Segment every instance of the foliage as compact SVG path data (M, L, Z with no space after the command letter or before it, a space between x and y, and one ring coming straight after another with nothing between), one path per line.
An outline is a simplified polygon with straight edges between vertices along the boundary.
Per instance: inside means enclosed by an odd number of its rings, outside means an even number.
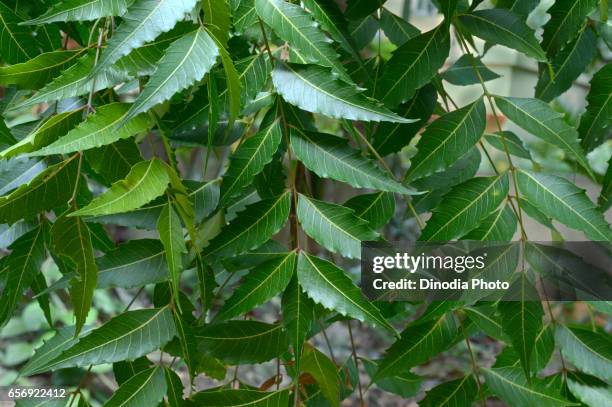
M562 239L560 224L592 240L610 242L612 232L605 215L612 198L612 170L600 164L610 161L612 90L609 28L607 0L556 0L542 29L527 16L538 1L435 0L441 19L423 32L385 7L385 0L62 0L1 1L0 134L0 342L11 336L23 311L33 304L42 310L45 336L21 331L32 354L14 363L19 371L18 383L29 384L35 374L52 384L69 384L80 405L181 406L337 406L374 388L430 406L467 406L495 398L513 406L612 405L612 342L602 322L610 313L610 303L586 304L593 322L573 321L562 311L571 306L536 302L383 304L365 299L352 275L364 241L401 238L425 241L530 239L529 217L550 229L553 239ZM510 80L491 63L491 46L515 53L538 73L532 96L495 93L492 84ZM582 75L591 77L580 118L565 113L562 97ZM330 327L346 326L350 352L343 361L318 345ZM456 357L464 366L433 386L422 366L441 357ZM239 366L272 362L278 371L263 383L247 383L238 376ZM363 323L387 350L358 349L351 329ZM85 391L88 375L114 375L114 392ZM493 365L480 361L473 349L483 343L504 344ZM450 85L471 87L471 98L457 104ZM100 306L110 292L117 293L128 306ZM216 387L198 388L199 377L218 380ZM595 204L581 186L601 193Z

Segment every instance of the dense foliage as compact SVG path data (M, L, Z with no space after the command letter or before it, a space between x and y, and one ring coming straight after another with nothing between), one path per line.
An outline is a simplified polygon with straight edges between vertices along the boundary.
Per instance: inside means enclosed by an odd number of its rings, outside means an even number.
M609 158L610 123L612 116L612 65L605 62L612 41L607 0L556 0L540 33L526 19L538 1L436 0L442 19L425 33L383 7L384 1L284 0L1 0L0 5L0 85L4 86L0 122L0 239L5 255L0 261L0 328L27 304L37 303L54 335L25 332L40 347L20 367L18 383L36 383L36 374L57 385L61 371L79 372L70 404L120 406L239 406L338 405L347 397L351 406L375 387L407 399L428 388L420 406L467 406L495 398L513 406L612 405L612 341L602 325L611 310L609 303L586 304L592 323L568 318L565 305L535 302L396 304L370 302L363 297L352 274L363 241L412 237L406 231L418 225L420 241L529 239L528 218L550 229L553 239L560 240L566 227L580 231L590 240L610 242L612 231L604 216L612 197L612 167L593 166L594 156ZM533 98L490 93L487 83L500 77L482 59L494 46L512 48L538 71ZM458 350L468 357L465 369L430 388L411 369ZM573 119L557 101L583 73L592 74L584 113ZM346 360L338 360L317 341L331 325L347 325L352 352ZM389 345L374 361L361 356L351 331L362 323ZM96 294L117 289L143 299L136 308L127 298L120 312L94 311ZM238 367L276 360L278 372L262 384L237 380ZM112 364L117 388L113 395L85 391L98 365ZM492 361L479 361L472 349L484 335L505 346ZM478 95L460 106L450 95L449 84L477 88ZM600 194L596 205L576 183L577 178ZM193 383L205 376L219 381L218 386L204 390ZM71 318L57 319L58 303L71 306Z

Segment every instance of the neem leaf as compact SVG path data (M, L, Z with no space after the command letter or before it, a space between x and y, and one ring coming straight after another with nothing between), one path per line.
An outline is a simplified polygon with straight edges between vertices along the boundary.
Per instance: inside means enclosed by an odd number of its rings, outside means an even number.
M288 405L290 393L288 389L272 392L266 392L242 389L236 390L227 390L223 389L221 390L204 391L196 393L192 396L192 400L199 406L206 407L245 407L284 406Z
M383 106L378 101L368 98L354 85L346 83L337 79L325 68L316 65L284 64L278 63L272 73L272 77L274 85L279 94L289 103L297 106L304 110L325 115L334 118L367 121L386 121L408 123L415 121L400 117Z
M324 178L330 178L347 183L357 188L372 188L384 191L409 194L411 191L377 168L373 162L362 156L355 150L348 145L347 140L329 134L309 132L293 127L290 133L292 147L297 157L309 169Z
M297 215L301 225L305 232L320 244L329 250L349 258L361 258L361 241L376 240L378 234L368 226L367 222L357 217L352 210L343 206L309 198L301 194L298 199L297 210Z
M427 391L424 399L419 402L419 406L426 407L470 407L478 396L478 386L476 381L472 375L467 375L461 378L445 382Z
M314 301L330 309L364 322L385 328L394 333L395 329L386 320L375 306L364 298L358 287L354 285L344 271L331 262L301 252L298 259L297 273L299 282L308 296Z
M492 71L483 64L481 60L476 58L469 54L464 54L449 68L441 75L442 78L453 85L464 86L480 83L480 79L481 77L484 82L496 79L500 77L499 75ZM476 71L480 74L479 78Z
M368 222L369 226L375 230L380 228L386 224L391 219L395 213L395 198L393 194L388 192L377 192L377 193L357 195L343 204L344 207L355 210L354 214L358 217Z
M610 125L612 121L612 63L608 63L597 72L593 76L590 83L591 87L587 98L588 104L585 112L580 119L579 132L583 148L588 152L594 149L605 139L611 134Z
M612 341L607 333L595 332L584 328L576 327L567 327L559 325L555 333L555 338L560 347L564 357L581 370L587 373L591 374L608 381L612 379Z
M159 232L160 238L164 247L166 260L175 303L179 305L180 278L180 274L183 270L183 263L182 258L183 254L187 252L182 226L179 216L174 209L170 200L162 209L157 224L157 228Z
M548 12L551 17L544 27L542 43L542 47L548 56L553 56L573 37L583 23L587 15L596 8L597 0L560 0L555 2Z
M311 346L306 346L304 350L301 360L300 370L311 375L317 383L324 397L330 402L332 406L338 406L340 395L340 379L336 365L324 354Z
M150 406L157 405L163 398L166 394L167 388L164 372L164 367L157 366L138 373L120 385L109 400L103 405L106 407L129 407Z
M156 159L140 162L134 166L124 180L119 181L113 184L110 189L90 202L88 205L69 215L71 216L96 216L127 212L140 207L156 198L164 193L170 180L167 171L166 164Z
M22 89L38 89L43 86L62 71L76 62L78 57L82 56L83 50L69 50L67 51L55 51L41 54L23 63L8 66L0 67L0 84L5 85L16 85Z
M121 16L126 12L128 7L135 0L63 0L52 5L45 13L40 16L25 22L24 24L36 25L53 23L54 22L81 21L88 21L95 20L102 17L117 16Z
M0 34L3 40L0 43L0 53L2 60L10 64L15 64L27 61L39 54L38 45L33 34L33 29L21 25L22 20L10 7L3 3L0 3Z

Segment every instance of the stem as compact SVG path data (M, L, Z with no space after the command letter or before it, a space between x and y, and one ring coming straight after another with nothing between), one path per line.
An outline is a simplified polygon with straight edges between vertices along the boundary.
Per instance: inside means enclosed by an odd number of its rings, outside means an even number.
M356 349L352 333L351 323L350 319L347 323L352 352L352 354L357 372L358 382L358 387L360 402L361 407L365 407L362 387L361 382L359 375L359 363L356 351Z
M479 370L477 362L472 349L471 344L464 327L463 322L460 316L456 312L456 316L460 323L462 334L463 332L464 339L468 349L471 361L472 368L473 374L476 380L478 387L479 395L481 399L483 407L486 407L486 400L484 396L482 385L479 375Z

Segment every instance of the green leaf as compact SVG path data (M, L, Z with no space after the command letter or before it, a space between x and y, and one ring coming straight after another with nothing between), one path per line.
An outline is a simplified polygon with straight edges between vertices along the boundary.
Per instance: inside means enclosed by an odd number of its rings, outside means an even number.
M380 19L380 24L385 34L390 40L394 44L399 47L412 38L420 35L420 30L400 17L395 15L385 8L382 8Z
M192 400L199 406L206 407L265 407L286 406L289 402L289 390L286 389L274 392L264 392L252 390L242 390L220 390L204 391L196 393L192 396Z
M165 378L167 390L166 392L167 394L168 404L172 407L179 407L183 406L184 402L183 398L184 388L181 380L179 376L174 371L169 368L165 368L164 371Z
M256 23L258 18L254 3L254 0L234 0L230 3L234 9L233 12L233 25L235 30L238 34L242 34L250 27ZM239 3L236 6L235 3Z
M594 332L585 328L575 327L569 328L558 324L555 334L555 338L560 347L564 357L582 371L591 374L608 381L612 380L612 341L607 333L599 332Z
M546 55L540 46L534 35L534 32L524 21L511 11L504 9L488 9L474 11L468 14L459 15L458 18L462 25L465 26L470 33L490 43L502 45L516 50L530 57L542 62L546 61Z
M352 258L361 258L361 241L375 240L379 235L369 227L367 222L357 217L353 210L339 205L313 199L299 194L297 209L297 215L300 223L305 233L331 252L338 253L345 257Z
M82 119L82 110L73 110L52 116L33 131L17 143L0 152L0 159L6 159L21 154L37 150L53 142L70 130Z
M301 359L301 367L300 371L311 375L317 383L324 397L330 402L332 406L339 406L340 388L340 378L335 364L324 354L311 346L306 346Z
M529 298L537 297L537 293L528 292L535 289L529 283L525 281L527 277L522 274L512 285L510 290L516 290L518 295L520 295L520 301L501 301L498 305L498 310L501 316L502 329L510 339L513 347L518 354L526 377L531 377L531 367L530 360L536 338L543 326L542 322L543 312L542 304L538 301L530 301Z
M547 55L551 57L557 54L569 40L571 40L580 27L584 22L585 18L589 14L596 8L597 0L560 0L555 2L547 12L552 16L544 27L542 46Z
M349 31L348 24L343 14L337 4L331 0L304 0L304 4L308 10L312 13L316 20L321 24L322 28L330 34L334 40L338 42L343 49L347 52L361 65L363 64L359 51Z
M130 171L133 166L143 160L137 145L133 139L122 139L102 147L89 149L83 152L85 158L90 167L101 176L106 185L110 185L115 182L124 179Z
M288 64L277 64L272 73L272 77L274 85L279 94L289 103L309 112L318 113L334 118L367 121L387 121L403 123L410 123L414 120L402 118L389 110L376 101L367 97L354 85L346 83L337 79L325 68L314 65Z
M48 168L39 174L27 184L23 185L8 195L0 197L0 223L5 223L12 224L21 219L30 218L41 212L59 207L65 205L72 195L75 186L78 163L78 159L76 155L64 161Z
M395 192L408 195L412 191L394 180L377 167L368 159L360 155L358 151L350 147L346 140L329 134L309 132L293 127L290 133L292 147L297 157L307 168L323 178L330 178L347 183L357 188L371 188L388 192Z
M388 192L377 192L377 193L357 195L343 204L344 207L354 210L354 215L368 222L370 228L376 230L388 223L395 213L395 198L393 194Z
M551 61L552 70L555 77L551 80L549 67L543 65L540 70L540 74L535 89L535 96L547 102L562 94L571 87L574 81L584 72L595 56L597 47L595 34L591 28L585 26L574 40L559 52L555 54Z
M507 148L509 153L518 157L531 160L532 158L530 153L516 134L510 131L503 131L490 134L485 134L484 137L489 144L500 151L505 152L507 146Z
M480 139L486 126L486 110L482 99L478 99L476 102L442 116L430 124L425 130L416 146L418 151L411 161L411 165L406 176L408 180L414 180L448 168L471 149Z
M244 141L231 156L229 167L225 174L221 185L220 198L220 204L223 206L228 200L239 192L252 182L255 176L263 170L266 164L268 164L277 150L282 138L282 133L279 120Z
M96 216L127 212L140 207L157 197L163 194L166 189L169 182L169 177L164 163L157 159L140 162L134 166L124 180L119 181L113 184L110 189L90 202L88 205L69 215L71 216Z
M493 393L510 405L523 406L559 407L577 405L562 397L559 393L552 389L545 386L543 382L536 378L532 378L529 384L520 368L508 367L501 368L481 368L488 386Z
M445 195L442 201L432 212L432 216L428 221L419 238L420 241L449 241L464 235L479 226L483 220L495 210L507 196L509 188L508 173L503 173L498 176L488 177L476 177L454 187L449 193Z
M120 386L113 395L104 405L106 407L124 407L153 406L158 404L166 394L167 388L164 372L164 367L157 366L138 373L122 384Z
M438 69L442 67L449 54L450 42L448 28L445 24L441 24L432 30L411 39L394 51L390 60L385 64L382 75L378 82L376 89L376 97L385 103L387 107L394 108L410 99L415 94L416 90L428 83L436 74Z
M574 396L587 405L593 407L607 405L612 403L612 390L608 384L596 378L582 374L572 373L574 374L569 375L567 382L569 389Z
M539 0L498 0L495 7L507 9L511 11L518 16L525 20L526 20L528 16L536 7L539 3Z
M292 4L284 0L254 0L257 13L262 20L275 31L277 35L301 52L307 58L307 62L319 64L333 69L347 84L352 82L334 49L326 37L313 21L310 15L303 9L297 5Z
M400 396L404 398L414 397L419 391L423 380L421 377L409 372L405 372L394 376L381 379L376 381L376 386L383 390ZM361 357L361 360L367 373L370 378L374 378L379 365L375 362Z
M29 182L46 168L45 162L40 160L19 157L8 160L4 160L0 161L0 194L6 194L18 187Z
M68 217L64 215L56 220L51 230L51 239L55 255L70 264L70 269L74 268L76 276L71 279L70 295L76 318L76 329L75 336L77 336L85 323L88 314L91 307L95 288L97 283L98 271L94 258L90 232L86 224L78 217Z
M92 21L102 17L121 16L126 13L128 7L135 0L64 0L54 4L42 15L26 22L24 24L36 25L53 23L54 22L81 21Z
M483 219L480 225L462 238L464 240L490 241L499 242L504 242L511 241L516 231L517 225L517 218L510 204L506 204L503 208Z
M608 63L595 73L590 83L590 90L587 99L588 104L585 112L581 117L578 131L580 136L582 145L587 153L597 147L600 143L609 137L610 133L610 125L612 121L612 63Z
M537 174L521 170L517 172L517 181L520 194L523 199L546 215L572 228L583 231L587 237L594 240L609 241L612 237L610 227L602 215L586 195L584 191L565 179L554 175Z
M577 131L563 120L563 115L554 111L549 105L544 102L537 99L503 97L495 96L496 103L500 109L508 118L521 127L535 136L560 148L574 157L583 168L592 176L592 172L583 150L579 143Z
M36 277L41 271L42 264L45 259L45 248L44 244L46 231L44 226L40 226L25 234L18 239L10 246L11 254L4 258L3 257L2 268L7 270L5 279L2 284L2 301L0 301L0 327L5 325L11 317L25 291L33 282Z
M411 367L424 363L436 355L445 350L452 344L457 333L457 328L454 316L450 313L446 313L438 318L415 325L411 324L400 334L400 338L387 349L383 358L379 363L379 367L374 377L375 381L409 371Z
M129 111L123 119L124 123L142 112L146 112L154 106L168 100L176 93L192 85L203 78L214 65L219 54L219 49L205 29L201 28L178 39L169 46L164 55L159 61L156 69Z
M83 50L70 50L68 51L56 51L42 54L37 56L32 59L22 63L9 66L0 67L0 85L16 85L21 89L39 89L56 76L63 70L75 63L79 57L83 54Z
M208 260L217 260L243 253L262 244L279 231L288 219L291 202L291 193L287 190L277 197L263 200L247 206L244 210L238 213L237 217L222 229L222 233L213 239L208 247L204 248L205 256Z
M372 325L383 327L394 333L395 329L386 320L375 306L364 298L360 291L342 269L330 262L301 252L298 259L297 273L299 282L308 296L314 301L329 309Z
M465 86L480 83L480 79L481 77L484 82L496 79L500 77L498 74L492 71L484 65L480 59L476 58L469 54L465 54L458 58L452 66L442 73L441 78L454 85ZM476 72L480 73L480 78L477 73Z
M204 22L212 33L221 43L225 45L229 38L229 34L231 26L231 21L230 8L227 0L203 0L202 6L204 13Z
M478 386L476 381L472 375L466 375L464 377L443 383L427 391L424 399L419 402L419 406L426 407L470 407L476 399L478 395Z
M309 297L304 292L297 278L296 272L283 294L281 305L282 309L283 321L291 345L293 349L296 370L299 368L303 345L310 332L315 319L314 310L315 305Z
M349 29L351 36L354 40L358 48L361 49L365 47L371 43L374 37L380 28L380 22L374 17L368 14L368 16L360 20L349 21Z
M243 320L233 320L218 324L207 325L197 330L196 335L200 349L228 363L234 364L261 363L282 355L288 348L287 336L281 324L273 325L257 321Z
M359 19L367 16L373 13L377 9L382 7L386 0L348 0L347 8L346 13L347 18L352 19Z
M214 319L214 323L242 315L270 299L286 288L292 278L295 268L296 252L290 252L285 254L279 254L279 257L263 263L255 267L242 279L241 283L230 298L226 300L223 306Z
M106 363L111 363L123 360L133 360L160 348L175 336L176 332L171 312L166 306L162 308L128 311L113 318L105 324L83 337L75 344L47 363L32 370L32 374L69 367L85 367L91 364L96 365Z
M86 94L91 90L93 84L94 92L111 87L130 79L130 75L115 66L111 66L106 70L90 77L90 73L94 65L95 59L95 51L89 49L76 63L65 70L57 77L52 81L44 86L38 93L16 106L15 109L29 107L39 103L47 102L48 103Z
M135 239L122 244L105 255L96 259L98 267L98 281L97 288L101 289L112 287L132 288L163 281L168 277L166 261L164 260L165 252L164 248L158 240L146 239Z
M157 223L157 228L159 232L160 238L164 247L166 260L168 267L168 272L173 292L173 296L176 304L180 307L179 299L180 283L180 274L183 270L183 264L182 255L187 252L181 221L172 204L169 199L169 203L162 208L160 216Z
M433 112L436 105L437 95L434 85L427 85L417 90L413 98L408 102L397 109L403 117L418 120L413 123L394 123L384 122L379 125L375 132L372 140L372 144L374 148L381 156L385 156L391 153L398 152L410 143L412 139L423 126L426 125Z
M88 116L86 120L74 129L70 131L64 136L42 149L29 154L29 156L46 156L56 154L63 154L95 148L111 144L118 140L124 139L143 132L152 126L152 121L149 116L143 114L133 118L125 123L126 119L126 114L131 105L123 103L112 103L104 105L97 109L94 115ZM119 123L123 124L118 128Z
M13 10L3 3L0 3L0 35L2 39L0 43L0 55L3 61L10 64L16 64L30 60L39 54L38 45L32 31L29 27L25 27L19 24L23 21Z

